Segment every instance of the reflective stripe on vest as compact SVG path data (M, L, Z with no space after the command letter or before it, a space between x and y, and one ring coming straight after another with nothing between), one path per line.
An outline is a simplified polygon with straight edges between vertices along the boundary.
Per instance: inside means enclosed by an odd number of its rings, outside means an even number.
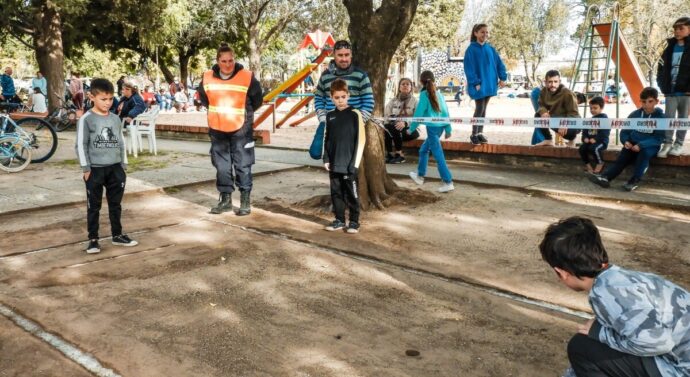
M252 72L245 69L238 71L230 80L224 80L218 77L215 77L212 70L204 73L203 80L203 87L209 102L207 113L208 127L223 132L233 132L241 129L245 121L245 110L247 93L251 82Z

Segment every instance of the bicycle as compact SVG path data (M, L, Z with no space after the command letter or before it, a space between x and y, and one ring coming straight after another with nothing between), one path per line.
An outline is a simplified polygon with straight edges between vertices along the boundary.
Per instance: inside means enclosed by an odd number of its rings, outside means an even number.
M43 162L49 159L55 152L57 148L57 133L51 124L41 118L31 117L26 117L15 122L6 111L0 114L0 137L7 136L16 136L22 139L31 147L30 162L35 163ZM16 104L8 103L0 103L0 109L14 108ZM22 158L26 155L22 153L15 156L18 160Z
M70 99L66 99L64 100L60 100L60 106L57 108L46 117L46 120L53 125L57 132L61 132L67 129L76 124L78 116L77 115L76 108Z
M32 148L30 144L16 134L8 134L0 137L0 170L11 172L18 172L24 169L30 163L32 156Z

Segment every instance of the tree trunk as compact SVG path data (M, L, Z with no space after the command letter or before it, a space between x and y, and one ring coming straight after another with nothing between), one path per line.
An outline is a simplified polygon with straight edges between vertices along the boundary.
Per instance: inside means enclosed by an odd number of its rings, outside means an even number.
M384 106L388 68L395 51L411 26L419 0L383 0L380 7L374 11L373 0L342 0L351 18L348 30L353 48L353 62L368 73L373 89L375 100L374 115L382 115ZM359 192L363 210L373 207L384 209L383 201L399 188L388 175L385 167L383 131L371 121L366 124L366 134L367 140L362 163L359 173Z
M49 107L49 111L52 111L63 104L65 88L64 77L64 60L61 27L61 19L58 8L51 2L45 2L37 11L34 15L34 19L35 31L33 37L35 49L35 54L40 70L46 79L47 84Z
M257 80L260 80L261 76L261 52L259 38L259 24L250 26L248 35L249 59L249 70L252 71Z
M174 74L163 60L162 59L159 63L159 67L164 77L165 81L169 84L174 82L175 75Z

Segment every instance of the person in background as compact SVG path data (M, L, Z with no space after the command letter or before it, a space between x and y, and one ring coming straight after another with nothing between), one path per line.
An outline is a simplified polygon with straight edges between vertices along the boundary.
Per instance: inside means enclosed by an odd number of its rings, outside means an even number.
M6 67L3 74L0 77L0 85L2 88L2 92L0 95L0 100L7 102L22 104L21 98L17 95L15 87L13 77L12 79L13 69L10 67Z
M48 109L46 103L46 98L38 87L33 88L33 93L29 97L28 105L31 112L40 113L47 113Z
M173 106L176 110L177 113L182 112L187 112L189 104L189 100L186 93L186 90L179 90L181 91L177 91L174 95L174 101Z
M385 131L386 163L398 164L406 161L402 151L402 145L404 141L415 140L420 136L416 130L413 134L408 133L409 125L404 121L398 121L394 122L390 121L385 123ZM417 100L412 94L412 81L408 78L402 78L399 82L397 95L387 103L384 112L385 117L410 117L415 111L417 104ZM393 150L395 146L395 155Z
M36 77L32 79L31 86L33 88L39 88L39 89L44 96L48 96L47 87L47 82L45 78L42 73L39 71L36 73Z
M70 79L69 88L70 94L72 98L72 101L77 110L83 110L84 104L84 92L83 83L78 72L72 72L72 78Z
M121 99L121 109L119 113L120 118L124 121L126 125L130 124L138 115L146 111L146 106L142 97L138 92L138 88L134 84L126 82L123 86L123 95Z
M611 129L583 129L582 144L579 148L579 152L586 169L588 173L600 174L604 166L603 153L607 148ZM607 114L603 113L605 102L602 97L598 96L593 98L589 101L590 111L592 118L608 118ZM592 162L596 163L592 169Z

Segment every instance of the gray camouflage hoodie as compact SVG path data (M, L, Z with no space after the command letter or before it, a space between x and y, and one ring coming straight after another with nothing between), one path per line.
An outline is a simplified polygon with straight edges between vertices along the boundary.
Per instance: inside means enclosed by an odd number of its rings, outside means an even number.
M690 377L690 292L656 275L623 269L617 266L612 266L598 275L589 294L590 304L595 314L596 320L590 329L589 336L618 351L639 356L653 356L662 377Z

